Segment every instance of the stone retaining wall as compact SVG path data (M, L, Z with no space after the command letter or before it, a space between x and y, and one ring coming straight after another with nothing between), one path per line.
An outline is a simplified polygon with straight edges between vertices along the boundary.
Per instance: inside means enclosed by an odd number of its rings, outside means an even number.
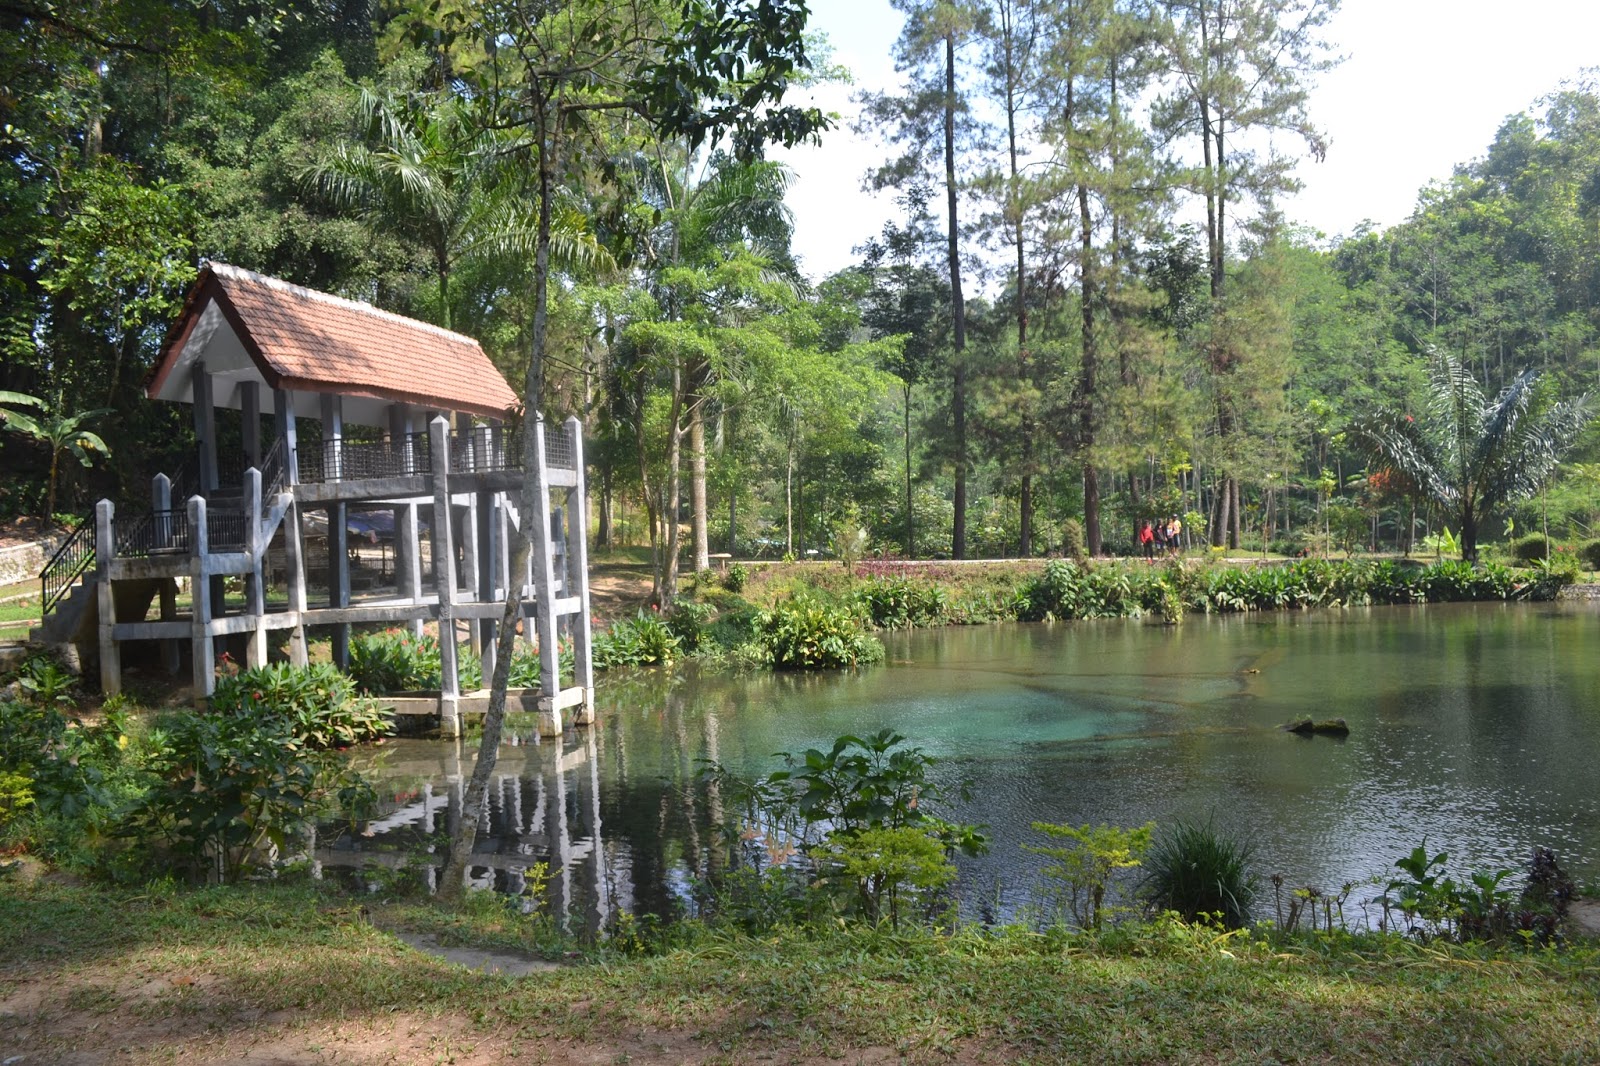
M1562 589L1559 595L1560 599L1585 600L1600 600L1600 584L1573 584Z
M63 537L56 535L37 542L18 545L0 549L0 586L34 580L61 544Z

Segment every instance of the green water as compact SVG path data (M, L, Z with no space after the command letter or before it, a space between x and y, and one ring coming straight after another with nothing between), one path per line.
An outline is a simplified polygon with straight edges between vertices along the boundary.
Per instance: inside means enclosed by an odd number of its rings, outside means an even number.
M972 798L955 816L988 824L992 851L963 865L965 903L1011 911L1030 897L1037 860L1021 850L1032 821L1137 823L1207 818L1254 845L1258 870L1327 889L1387 872L1394 859L1422 841L1451 854L1451 868L1516 867L1534 844L1547 845L1579 880L1600 881L1600 613L1582 605L1455 605L1189 619L1179 628L1129 621L957 628L887 635L888 663L853 675L635 675L601 681L599 726L589 735L504 749L492 829L484 847L507 857L549 858L552 845L581 853L565 863L568 899L648 910L666 910L706 860L717 804L693 783L697 760L711 758L746 774L772 769L774 752L826 745L838 734L893 728L941 759L939 775L969 784ZM390 772L411 784L431 774L442 802L449 777L470 768L470 754L439 743L401 741L390 758ZM1299 716L1346 718L1349 739L1300 738L1276 727ZM414 833L401 803L384 829Z

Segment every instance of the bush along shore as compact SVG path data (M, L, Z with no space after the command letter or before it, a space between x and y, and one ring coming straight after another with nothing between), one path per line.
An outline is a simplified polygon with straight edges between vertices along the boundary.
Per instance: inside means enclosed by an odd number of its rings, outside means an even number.
M1475 565L1451 559L1427 565L1382 561L1299 560L1278 565L1225 565L1191 560L1096 562L1062 561L942 564L866 561L849 568L820 564L731 564L723 574L701 573L691 592L666 612L650 611L617 622L595 638L596 668L669 663L686 656L743 667L786 669L846 668L881 661L883 651L871 631L1012 621L1034 622L1141 616L1177 625L1186 615L1469 601L1550 600L1576 578L1576 568L1555 563L1516 569L1494 563Z
M1252 851L1206 824L1126 827L1038 823L1027 849L1039 858L1035 903L1005 926L959 918L957 856L991 846L978 828L949 820L933 759L889 731L787 755L768 775L745 780L709 765L696 786L720 796L729 817L677 921L616 912L601 939L576 938L537 900L477 892L451 910L428 899L422 861L352 894L311 878L303 855L306 807L360 791L321 744L369 731L363 701L330 682L239 674L236 738L210 715L145 727L112 718L89 731L32 702L7 708L3 770L11 796L0 831L10 852L41 848L78 875L68 880L15 862L0 874L0 1048L31 1061L92 1061L132 1053L136 1060L236 1061L267 1046L288 1062L346 1045L372 1059L502 1062L538 1048L547 1061L744 1061L760 1056L960 1061L1581 1062L1600 1057L1600 952L1562 923L1575 890L1548 852L1535 852L1526 870L1450 874L1447 855L1419 846L1368 886L1382 908L1375 928L1345 918L1353 885L1331 894L1260 879ZM409 946L423 942L553 963L519 980L472 971ZM243 810L254 820L224 832L216 816ZM18 802L16 780L35 783L29 803ZM68 849L49 829L79 828Z

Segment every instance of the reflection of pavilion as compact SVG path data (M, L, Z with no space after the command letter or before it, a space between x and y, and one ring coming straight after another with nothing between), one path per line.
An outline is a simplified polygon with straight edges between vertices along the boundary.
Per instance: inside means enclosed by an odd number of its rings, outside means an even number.
M196 699L212 693L218 640L239 640L251 666L266 662L268 633L287 632L291 660L305 663L308 628L330 633L335 663L346 665L352 624L439 625L443 688L438 703L441 728L452 735L459 724L458 623L492 673L495 627L512 595L537 626L543 675L537 703L543 734L560 734L564 709L581 725L592 721L582 438L576 418L557 428L531 412L524 431L513 416L517 397L472 338L224 264L203 269L148 385L150 399L191 405L197 448L193 470L154 478L150 510L120 512L104 499L45 569L40 640L82 639L99 651L101 684L107 695L120 691L122 645L139 640L160 642L174 672L182 646L191 649ZM351 519L393 530L393 568L381 567L365 596L352 578ZM573 639L574 675L564 688L558 675L558 625ZM532 540L528 571L511 574L510 545L518 529ZM525 466L532 482L533 522L520 513ZM283 596L268 596L269 579L280 572ZM237 451L218 448L237 424ZM180 581L189 585L191 605L180 611ZM321 514L320 537L309 519Z
M525 894L529 869L540 862L548 865L547 901L565 929L572 923L574 903L583 904L583 928L591 932L605 927L611 908L601 840L600 789L597 744L593 730L581 730L570 748L555 740L502 749L489 788L489 803L468 871L468 883L476 888L498 890L514 897ZM404 844L441 832L456 833L464 786L472 771L472 758L464 758L460 744L453 744L437 757L387 765L386 772L425 779L418 793L406 797L363 825L356 839L371 839L380 850L358 850L350 846L319 847L314 856L320 867L360 868L373 865L399 869L414 861ZM428 889L435 890L446 849L428 847L441 866L426 866Z

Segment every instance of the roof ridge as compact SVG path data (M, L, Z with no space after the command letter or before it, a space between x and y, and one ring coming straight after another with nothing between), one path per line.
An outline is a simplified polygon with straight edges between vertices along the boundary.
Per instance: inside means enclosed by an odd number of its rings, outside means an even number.
M324 303L436 334L445 338L469 344L482 350L476 339L438 326L379 308L369 303L350 299L315 290L240 267L214 260L206 262L206 267L221 277L257 284L315 302Z

